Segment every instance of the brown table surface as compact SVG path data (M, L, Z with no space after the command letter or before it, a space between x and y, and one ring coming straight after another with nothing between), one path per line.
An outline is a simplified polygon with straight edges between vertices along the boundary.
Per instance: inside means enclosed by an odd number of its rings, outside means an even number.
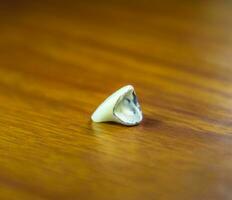
M50 1L5 1L0 2L1 15L0 20L0 199L5 200L37 199L72 200L96 199L101 200L141 200L145 199L164 200L217 200L232 199L232 12L232 1L132 1L126 0L102 1ZM139 126L127 127L110 123L92 123L90 119L91 114L106 97L117 89L131 83L136 89L144 114L144 121Z

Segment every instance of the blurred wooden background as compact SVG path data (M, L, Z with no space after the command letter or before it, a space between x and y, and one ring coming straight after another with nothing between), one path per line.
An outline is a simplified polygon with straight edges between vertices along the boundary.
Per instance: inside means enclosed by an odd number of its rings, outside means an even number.
M7 200L35 199L74 200L90 199L109 200L139 200L143 199L168 200L219 200L232 199L232 26L232 1L153 1L149 0L79 1L20 1L6 0L0 2L0 163L0 199ZM141 125L130 128L110 123L96 124L90 121L91 114L104 99L117 89L127 84L132 84L136 89L145 117Z

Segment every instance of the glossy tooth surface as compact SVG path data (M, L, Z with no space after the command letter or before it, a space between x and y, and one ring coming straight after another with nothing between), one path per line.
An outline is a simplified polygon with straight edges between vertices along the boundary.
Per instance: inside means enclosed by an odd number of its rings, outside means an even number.
M96 110L93 114L91 119L95 122L104 122L111 121L123 124L124 125L131 126L139 124L142 120L142 112L135 93L133 86L129 85L118 90L106 99Z

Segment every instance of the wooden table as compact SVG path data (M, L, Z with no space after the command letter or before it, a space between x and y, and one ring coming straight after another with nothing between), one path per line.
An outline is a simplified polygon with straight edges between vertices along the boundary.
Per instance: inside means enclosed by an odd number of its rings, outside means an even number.
M86 200L90 199L105 200L228 200L232 199L232 28L232 1L132 1L126 0L102 1L56 1L52 0L42 1L5 1L0 2L1 17L0 22L0 177L0 200L45 199ZM109 95L117 89L131 83L136 89L144 114L144 121L139 126L127 127L110 123L92 123L90 117L95 108Z

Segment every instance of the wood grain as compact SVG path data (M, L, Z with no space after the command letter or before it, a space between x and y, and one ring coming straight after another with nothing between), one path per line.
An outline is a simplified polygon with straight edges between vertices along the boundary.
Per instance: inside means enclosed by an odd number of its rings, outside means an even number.
M231 1L120 1L50 1L5 1L0 2L1 17L0 23L0 199L6 200L33 199L60 199L139 200L144 199L167 200L226 200L232 199L232 69L232 5ZM127 84L132 84L136 89L144 114L144 120L141 125L130 128L110 123L91 123L90 116L95 109L110 93Z

